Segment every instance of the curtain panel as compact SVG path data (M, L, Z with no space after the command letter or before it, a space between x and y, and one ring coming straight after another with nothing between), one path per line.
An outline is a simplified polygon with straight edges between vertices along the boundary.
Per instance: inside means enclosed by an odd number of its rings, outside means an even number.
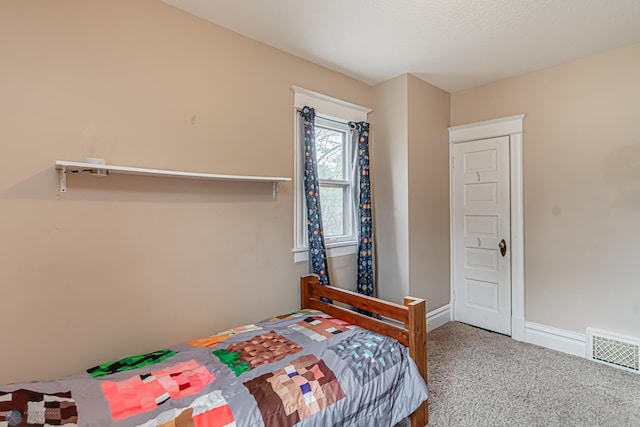
M357 147L355 159L357 165L355 169L357 174L356 186L358 211L357 212L358 236L357 271L357 292L369 296L375 296L373 231L369 150L369 130L370 124L366 122L350 122L349 126L352 131L355 147Z
M315 109L305 106L300 113L303 120L304 144L304 185L307 219L308 241L310 272L318 275L320 284L327 286L330 285L329 274L327 267L327 259L322 221L322 216L317 167L317 160L315 134Z

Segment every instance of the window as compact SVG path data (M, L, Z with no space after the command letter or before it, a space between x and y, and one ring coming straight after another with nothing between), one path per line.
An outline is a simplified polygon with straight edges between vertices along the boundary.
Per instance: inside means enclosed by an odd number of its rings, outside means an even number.
M365 121L367 113L372 110L300 88L292 87L295 94L294 112L296 129L295 134L295 224L294 260L298 262L308 260L306 214L303 179L304 175L303 125L298 111L306 105L314 108L316 112L315 128L316 132L316 145L320 191L320 199L327 252L328 257L352 254L357 251L357 230L355 226L356 202L354 164L354 149L348 125L348 121Z
M353 193L353 160L351 142L347 124L333 122L320 118L316 118L316 145L322 214L325 237L325 244L347 241L356 241L353 230L353 220L355 213Z

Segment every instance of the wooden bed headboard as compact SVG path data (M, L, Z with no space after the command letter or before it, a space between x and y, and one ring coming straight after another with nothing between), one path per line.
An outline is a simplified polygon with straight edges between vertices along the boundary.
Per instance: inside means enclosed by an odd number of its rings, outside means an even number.
M396 304L335 287L320 285L317 275L307 275L300 278L301 290L301 308L320 310L330 315L380 334L388 336L397 340L409 348L410 353L426 383L427 379L426 316L426 303L424 299L405 297L403 305ZM428 406L426 400L411 416L411 427L424 427L428 422ZM363 310L400 323L398 326L373 317L366 316L346 308L321 301L322 297Z

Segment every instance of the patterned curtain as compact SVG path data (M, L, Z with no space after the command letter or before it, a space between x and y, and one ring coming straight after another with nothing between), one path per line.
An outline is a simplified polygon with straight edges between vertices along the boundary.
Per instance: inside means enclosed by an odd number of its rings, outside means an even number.
M310 272L318 275L320 284L327 286L330 284L323 230L318 178L315 135L315 109L305 106L300 113L303 120L305 157L304 187L307 213L307 220Z
M357 192L358 196L357 200L358 204L357 223L359 227L358 240L358 266L357 291L362 294L369 296L374 296L375 291L374 274L374 259L373 236L372 211L370 176L369 147L369 123L365 122L350 122L349 125L352 130L354 138L357 138L357 149L356 153L357 165Z

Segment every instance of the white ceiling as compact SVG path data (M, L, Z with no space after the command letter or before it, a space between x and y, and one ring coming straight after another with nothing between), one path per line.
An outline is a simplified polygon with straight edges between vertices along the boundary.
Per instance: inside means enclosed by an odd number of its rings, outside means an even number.
M228 0L161 0L164 2L251 38L353 77L369 84L376 84L405 73L411 73L434 85L450 92L454 92L551 66L599 52L640 42L640 0Z

